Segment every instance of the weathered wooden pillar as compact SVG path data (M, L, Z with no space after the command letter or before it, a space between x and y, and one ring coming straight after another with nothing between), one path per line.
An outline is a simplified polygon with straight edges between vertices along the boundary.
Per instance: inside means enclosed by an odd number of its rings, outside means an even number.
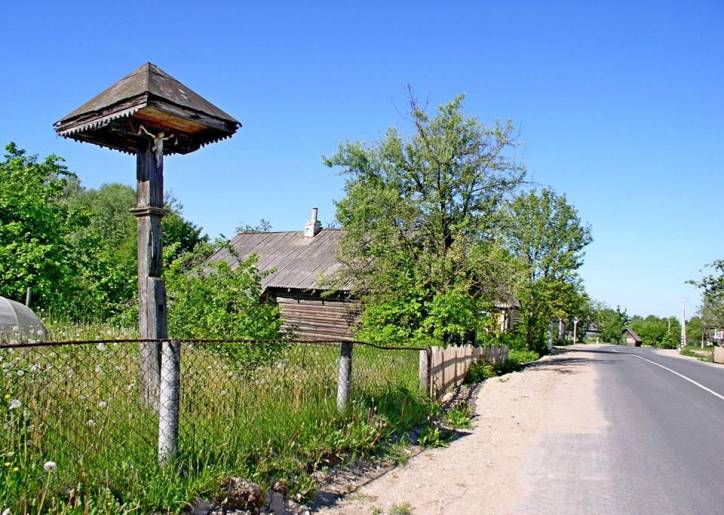
M162 277L162 235L161 220L165 213L163 205L163 157L154 155L151 140L143 139L139 141L137 156L137 205L131 211L137 218L138 293L139 297L139 338L158 340L167 338L167 321L165 288ZM161 342L140 342L140 379L142 400L147 405L157 406L158 401L161 360Z
M164 214L163 191L163 154L187 154L207 145L232 136L242 124L151 63L146 63L54 124L56 132L61 136L137 155L137 206L130 211L137 217L139 319L139 339L152 341L139 342L141 397L145 405L159 411L159 459L163 464L175 455L178 441L178 422L180 343L167 341L166 295L162 275L162 238L161 221Z
M338 379L337 406L339 413L344 413L348 407L352 383L352 356L353 344L350 342L342 342L340 348L339 372Z

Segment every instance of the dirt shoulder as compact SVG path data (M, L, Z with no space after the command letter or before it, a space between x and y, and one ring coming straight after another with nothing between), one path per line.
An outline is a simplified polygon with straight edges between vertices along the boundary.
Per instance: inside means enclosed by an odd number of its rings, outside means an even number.
M357 514L388 513L396 507L408 507L413 514L451 514L512 513L525 511L536 480L536 450L545 444L545 436L551 432L579 434L595 433L607 425L595 397L596 373L586 349L594 350L596 346L589 345L574 353L566 351L545 358L522 371L486 381L478 396L474 429L443 448L428 450L415 457L406 465L392 470L361 488L332 507L322 509L321 513Z

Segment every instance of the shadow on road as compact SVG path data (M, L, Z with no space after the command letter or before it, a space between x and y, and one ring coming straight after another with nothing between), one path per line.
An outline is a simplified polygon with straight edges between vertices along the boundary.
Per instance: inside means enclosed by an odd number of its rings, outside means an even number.
M608 364L616 362L616 359L609 359L580 356L580 354L604 354L614 355L618 353L612 351L595 349L566 349L556 348L547 359L536 361L525 366L526 370L536 371L545 370L550 370L562 374L575 374L580 372L576 368L577 366L591 364Z

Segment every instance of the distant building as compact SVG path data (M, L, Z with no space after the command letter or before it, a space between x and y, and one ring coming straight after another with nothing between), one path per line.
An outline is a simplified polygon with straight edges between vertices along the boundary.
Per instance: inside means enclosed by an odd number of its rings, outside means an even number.
M495 310L494 316L497 328L502 332L508 332L514 330L520 322L520 312L521 306L519 300L501 289L498 298L492 303Z
M284 329L292 332L295 338L323 340L351 340L361 312L361 304L352 298L348 288L332 290L324 284L329 283L341 266L337 259L337 253L343 232L338 229L323 229L318 217L318 212L315 208L303 231L265 232L241 232L229 242L241 260L255 254L258 258L257 267L262 272L271 272L262 279L263 296L279 305ZM223 260L233 266L237 260L226 248L211 256L210 261Z
M634 346L639 347L642 345L642 341L636 332L629 328L625 328L623 334L624 343L629 346Z
M599 327L594 323L590 323L586 328L584 334L584 339L589 342L599 343L601 338L601 331Z

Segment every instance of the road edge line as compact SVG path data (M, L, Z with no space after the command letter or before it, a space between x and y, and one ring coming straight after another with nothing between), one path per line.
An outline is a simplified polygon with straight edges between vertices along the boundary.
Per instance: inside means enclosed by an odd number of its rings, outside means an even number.
M617 351L613 351L622 354L626 354L648 362L672 373L691 383L709 393L722 400L724 400L724 396L699 383L688 377L665 366L643 357L636 354L628 353L621 353Z

